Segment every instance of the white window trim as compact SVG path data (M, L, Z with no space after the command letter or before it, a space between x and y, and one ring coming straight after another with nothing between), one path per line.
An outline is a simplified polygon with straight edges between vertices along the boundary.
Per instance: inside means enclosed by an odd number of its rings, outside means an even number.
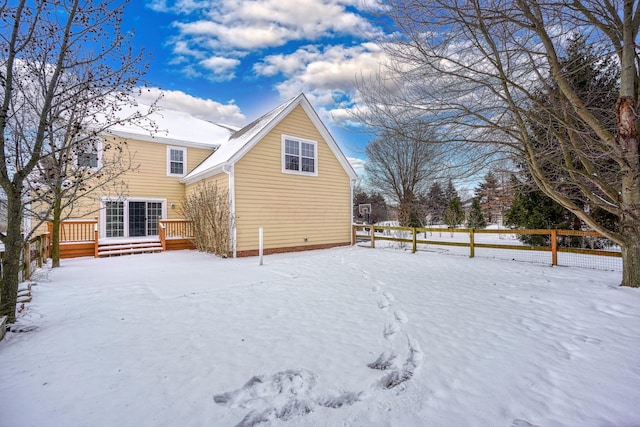
M166 163L167 176L182 177L186 176L187 172L187 148L185 147L171 146L167 146ZM179 174L171 173L171 150L182 151L183 153L183 173Z
M79 157L78 153L74 153L74 161L77 168L84 168L92 170L98 170L103 167L102 160L103 149L104 141L102 138L98 138L96 146L97 162L97 166L95 167L79 166Z
M282 173L286 174L290 174L308 176L318 176L318 145L317 141L302 138L289 135L282 134L281 139L281 167ZM303 143L312 144L314 148L314 172L304 172L299 170L297 171L286 169L285 154L285 140L292 140L297 141ZM302 166L302 162L299 162L300 167Z

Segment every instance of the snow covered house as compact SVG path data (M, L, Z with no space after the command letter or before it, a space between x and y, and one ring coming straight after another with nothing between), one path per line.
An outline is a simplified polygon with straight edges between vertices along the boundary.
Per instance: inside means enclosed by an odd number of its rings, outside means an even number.
M264 228L264 253L270 253L322 248L351 244L351 193L356 174L331 135L305 96L300 94L241 129L210 123L179 112L162 110L153 117L160 131L151 137L147 131L126 127L112 129L105 138L119 138L125 140L139 167L125 173L126 195L104 194L79 206L76 229L71 229L75 221L67 221L62 234L61 257L103 255L189 247L184 244L160 244L165 223L179 223L184 214L181 207L185 197L202 183L213 183L229 192L232 242L228 252L236 257L258 254L258 229ZM95 238L78 229L92 220L95 224ZM95 153L96 159L98 164L100 153Z

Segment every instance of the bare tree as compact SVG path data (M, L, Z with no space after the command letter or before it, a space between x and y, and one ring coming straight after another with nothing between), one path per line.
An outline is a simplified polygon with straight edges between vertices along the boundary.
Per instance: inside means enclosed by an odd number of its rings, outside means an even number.
M134 52L129 45L131 33L123 34L121 27L121 18L125 1L62 0L54 2L42 0L19 0L2 6L0 17L0 184L6 196L8 230L0 236L5 248L0 306L0 315L7 315L10 323L14 321L22 244L29 238L29 231L20 229L26 206L31 200L30 180L54 161L52 159L71 147L78 147L78 139L90 138L116 124L124 122L121 109L131 103L130 93L146 70L142 52ZM55 173L62 178L65 171L58 169Z
M365 168L370 186L397 203L399 220L402 225L419 226L422 220L420 196L425 194L430 180L434 178L441 169L437 147L421 143L415 138L405 138L400 135L387 132L382 132L377 138L367 144L365 151L368 158ZM422 140L429 137L421 136Z
M447 137L439 140L462 144L481 153L508 151L523 160L539 188L591 227L620 245L623 258L623 286L640 287L640 163L637 132L639 75L636 42L640 21L640 3L633 0L581 0L540 2L536 0L391 0L385 3L386 11L393 21L395 38L382 43L391 60L389 68L371 86L361 85L361 93L371 116L386 115L379 122L394 123L394 127L405 129L413 123L428 123ZM572 82L572 74L561 59L566 56L568 34L583 33L591 49L602 58L613 57L621 69L614 128L600 115L597 97L586 97ZM611 227L594 220L592 213L595 207L619 217L619 226ZM531 136L532 122L546 129L556 148ZM550 96L540 96L540 92L553 95L556 102L548 102ZM396 110L403 113L389 118Z

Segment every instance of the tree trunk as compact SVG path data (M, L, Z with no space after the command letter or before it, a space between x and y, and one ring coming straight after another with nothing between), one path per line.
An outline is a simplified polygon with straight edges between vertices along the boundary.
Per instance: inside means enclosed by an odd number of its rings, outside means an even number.
M15 317L20 269L21 271L21 256L23 245L23 237L21 232L21 228L23 216L23 205L20 196L20 191L17 196L13 193L7 194L7 230L4 242L5 248L5 256L2 262L2 287L0 295L0 316L8 316L8 323L15 323Z
M51 235L52 249L51 255L52 261L52 268L60 267L60 240L61 210L61 202L60 198L56 197L53 208L52 223L52 237Z
M617 139L618 147L626 163L622 170L620 198L620 207L623 213L620 219L621 233L625 240L621 246L623 261L623 275L622 286L640 287L640 225L637 220L640 215L640 162L637 129L639 125L636 112L637 104L632 96L620 96L616 105L616 111L618 134Z
M623 286L636 287L636 288L640 287L640 233L636 233L636 236L628 236L628 244L622 246L621 248L623 264L623 277L621 285Z

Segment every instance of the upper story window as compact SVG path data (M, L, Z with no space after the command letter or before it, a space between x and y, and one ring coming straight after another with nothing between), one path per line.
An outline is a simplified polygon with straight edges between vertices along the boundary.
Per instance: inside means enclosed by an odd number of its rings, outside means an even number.
M317 154L317 143L318 142L284 135L282 137L282 173L290 173L317 176L318 163Z
M186 173L186 167L187 155L186 148L178 147L167 147L167 176L184 176Z
M102 138L94 137L90 137L76 142L75 153L76 163L78 167L87 168L97 168L101 167Z

